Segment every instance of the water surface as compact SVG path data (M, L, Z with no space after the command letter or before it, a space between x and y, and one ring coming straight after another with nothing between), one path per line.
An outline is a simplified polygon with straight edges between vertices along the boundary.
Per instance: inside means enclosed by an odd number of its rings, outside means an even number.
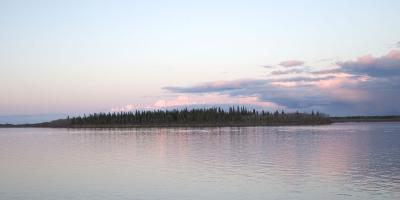
M60 199L99 199L103 200L124 199L191 199L195 200L212 199L230 200L239 199L400 199L400 123L345 123L323 126L260 127L230 128L194 128L114 129L46 129L42 128L0 129L0 199L27 199L31 200Z

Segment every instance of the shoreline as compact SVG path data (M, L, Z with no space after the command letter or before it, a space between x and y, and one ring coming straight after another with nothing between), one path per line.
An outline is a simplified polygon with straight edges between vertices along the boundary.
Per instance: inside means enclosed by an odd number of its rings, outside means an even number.
M400 117L398 116L387 116L369 117L368 116L362 117L357 116L355 117L331 117L330 119L333 123L337 123L356 122L400 122Z
M316 126L329 125L337 123L348 123L355 122L353 123L384 122L400 122L400 117L396 116L369 117L368 117L331 117L330 121L324 122L315 123L293 122L257 123L182 123L160 124L128 124L124 125L118 124L107 124L85 125L76 125L54 124L54 122L47 122L35 124L0 124L0 128L60 128L81 129L112 128L122 128L120 129L129 128L204 128L227 127L259 127L263 126L267 127L290 126Z
M227 127L258 127L267 126L271 127L276 126L314 126L329 125L333 123L331 122L327 123L273 123L251 124L242 124L238 123L234 124L155 124L137 125L131 124L133 125L71 125L67 126L59 125L61 126L53 125L24 124L20 125L0 125L0 128L60 128L83 129L107 128L167 128L204 128Z

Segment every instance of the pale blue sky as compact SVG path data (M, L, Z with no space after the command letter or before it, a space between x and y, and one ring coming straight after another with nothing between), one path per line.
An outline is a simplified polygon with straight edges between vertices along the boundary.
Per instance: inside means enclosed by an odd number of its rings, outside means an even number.
M167 100L182 95L163 89L165 87L185 87L216 81L228 81L240 79L261 79L269 76L270 69L264 69L262 65L273 65L286 60L300 60L317 70L325 69L333 66L335 62L353 60L360 56L371 54L375 56L385 55L400 39L400 1L395 0L365 1L230 1L74 1L38 1L0 0L0 97L0 115L51 113L75 113L105 111L127 105L143 106L152 105L160 99Z

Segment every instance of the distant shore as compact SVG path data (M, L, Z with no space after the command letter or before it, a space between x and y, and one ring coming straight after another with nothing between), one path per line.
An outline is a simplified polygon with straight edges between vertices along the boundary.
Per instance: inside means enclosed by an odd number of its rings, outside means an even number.
M331 121L334 123L354 122L400 122L400 116L348 116L346 117L330 117Z

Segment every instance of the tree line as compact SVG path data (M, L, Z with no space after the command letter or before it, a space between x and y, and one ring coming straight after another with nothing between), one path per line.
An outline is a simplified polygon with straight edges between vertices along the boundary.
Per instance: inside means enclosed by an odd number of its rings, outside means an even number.
M180 109L166 110L140 111L104 113L96 113L77 117L67 118L68 124L77 126L82 125L155 125L194 124L233 124L272 124L295 123L299 124L303 123L308 124L316 124L329 123L330 121L329 116L318 112L304 113L297 112L287 113L283 111L279 111L271 112L262 110L250 109L243 107L230 107L229 109L225 110L219 107L215 107L211 108L206 108Z

